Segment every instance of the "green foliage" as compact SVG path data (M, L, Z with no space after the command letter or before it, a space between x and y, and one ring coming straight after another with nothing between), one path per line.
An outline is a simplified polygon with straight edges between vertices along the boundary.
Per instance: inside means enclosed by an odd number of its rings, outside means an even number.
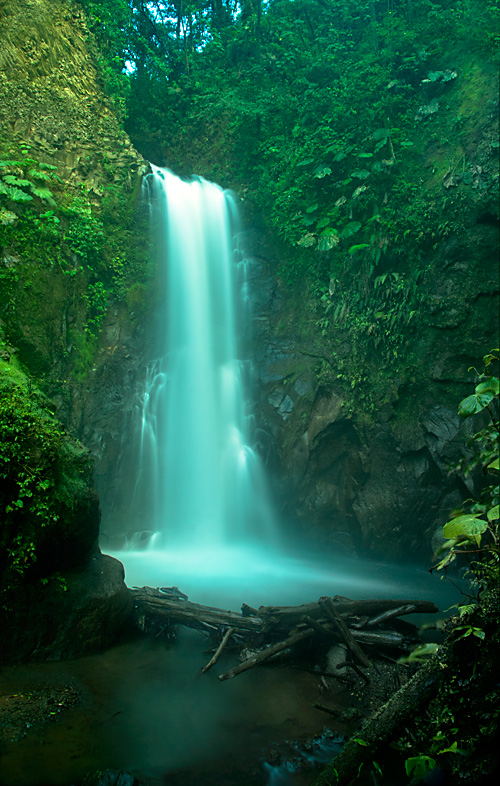
M55 484L53 466L60 443L62 432L60 427L50 420L48 416L36 412L30 404L28 398L20 387L8 384L0 388L0 426L2 433L2 442L0 448L0 477L9 482L11 492L8 499L4 498L3 513L14 515L22 509L29 515L35 516L39 520L40 526L45 526L58 518L50 503L51 489Z
M443 534L446 540L440 550L448 553L435 565L438 570L445 569L461 555L466 555L471 564L472 576L475 583L484 590L500 578L499 508L498 461L499 433L499 378L492 373L492 367L498 366L499 350L495 349L483 357L484 369L479 376L480 381L475 388L475 393L462 401L459 406L459 414L466 419L487 410L489 417L489 422L485 428L473 435L469 444L474 449L473 459L464 459L459 467L467 474L480 465L484 474L489 481L483 488L479 499L468 501L470 512L456 511L456 516L444 525Z
M182 175L196 172L236 188L283 244L281 278L291 288L308 292L317 329L329 346L324 350L338 371L335 379L330 365L330 381L345 389L348 411L374 411L384 394L367 384L367 359L392 376L402 377L401 364L410 365L407 337L428 321L429 258L448 235L466 235L463 204L442 187L447 165L439 159L449 153L451 171L446 182L460 182L461 193L481 180L486 197L495 186L488 174L473 172L468 160L459 165L440 140L471 131L457 97L466 77L456 56L456 41L464 51L478 51L485 61L495 56L488 34L498 28L498 12L480 0L397 3L337 0L272 0L268 3L209 3L204 0L183 4L155 1L145 4L130 0L84 1L93 29L107 58L115 39L116 73L128 83L126 128L136 146L152 161L166 164ZM129 301L135 284L145 285L147 277L125 245L110 248L101 251L111 281L100 271L105 287ZM346 340L353 348L348 358L332 355ZM432 105L440 110L416 121L417 109ZM435 173L426 165L428 150L441 169ZM447 116L446 103L451 96L455 100L453 116Z
M491 390L495 393L478 412L465 412L464 417L485 417L484 412L488 410L489 424L471 438L469 446L472 450L459 465L459 470L471 472L481 467L484 472L484 482L478 498L465 503L471 512L460 511L444 526L445 545L448 555L437 567L441 570L460 557L469 563L468 577L473 595L457 607L457 616L447 622L447 639L440 648L433 644L418 648L406 661L418 660L430 653L438 658L442 673L437 696L413 721L395 747L402 752L407 776L419 781L423 779L428 771L437 766L446 771L449 782L477 783L489 781L489 776L495 768L495 754L491 755L498 735L500 708L498 689L498 659L500 640L498 621L500 593L498 538L498 472L492 471L491 464L492 445L498 456L498 389L497 382L499 355L496 349L483 357L484 367L476 387L484 385L479 392Z
M486 381L478 384L475 389L475 393L465 399L460 403L458 413L465 418L483 411L499 393L499 380L495 377L489 377Z
M47 413L36 409L31 402L27 390L9 379L12 375L9 368L4 366L0 380L0 430L2 434L0 445L0 506L2 521L0 536L0 561L5 569L21 576L37 561L34 532L39 528L45 528L57 522L60 516L61 501L55 492L61 481L59 454L64 430ZM2 553L2 546L7 557L5 565Z
M436 760L431 757L424 755L420 755L415 757L409 757L405 763L405 770L408 777L413 777L417 781L422 780L428 772L435 768L436 764Z
M64 241L68 246L70 251L76 254L85 265L92 268L97 268L104 240L102 224L95 216L91 215L76 215L71 218L69 225L64 234Z
M126 62L133 57L131 50L133 45L131 39L134 35L132 21L132 12L131 3L126 0L106 0L102 2L94 0L79 0L79 4L85 9L91 33L95 38L99 52L98 61L98 66L103 86L114 103L114 107L118 114L124 115L125 109L125 104L129 89L129 84L124 72L126 67Z
M30 157L25 157L20 160L9 159L0 161L0 208L4 217L0 219L5 224L11 223L18 217L16 212L7 211L7 207L32 201L36 197L40 200L54 206L55 202L52 193L44 183L52 179L58 179L54 172L55 166L41 163ZM4 218L8 212L13 218Z
M72 373L77 381L82 382L92 368L95 359L97 347L97 338L89 328L82 332L70 331L69 338L73 350L72 353Z
M433 642L428 642L414 648L408 656L405 656L398 659L398 663L408 663L423 662L438 652L438 645Z

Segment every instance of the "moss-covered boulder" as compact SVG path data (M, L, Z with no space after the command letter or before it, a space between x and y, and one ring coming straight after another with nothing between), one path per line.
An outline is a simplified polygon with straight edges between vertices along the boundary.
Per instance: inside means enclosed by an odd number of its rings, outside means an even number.
M0 632L2 658L9 661L35 657L59 657L79 654L97 649L113 642L122 632L131 614L132 602L123 581L123 568L119 562L101 555L98 546L100 511L98 498L92 480L92 463L88 450L67 434L61 423L54 419L42 394L9 356L10 350L3 344L0 361L0 516Z

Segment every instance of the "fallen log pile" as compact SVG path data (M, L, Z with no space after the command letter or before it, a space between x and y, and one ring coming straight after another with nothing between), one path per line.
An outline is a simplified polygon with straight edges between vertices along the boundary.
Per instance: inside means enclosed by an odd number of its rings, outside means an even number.
M336 644L344 645L347 655L345 662L337 664L337 669L350 667L365 678L369 679L361 669L369 670L373 659L389 659L407 651L418 642L417 629L414 625L398 618L413 613L434 613L438 611L433 602L413 600L353 600L340 596L322 597L315 603L309 603L298 606L261 606L257 610L243 603L241 613L193 603L177 587L156 589L144 587L132 590L138 614L143 620L152 619L167 627L179 624L197 629L209 635L214 653L202 670L206 672L215 664L225 649L239 650L241 662L219 676L220 681L230 679L258 664L289 651L298 657L302 643L327 649Z

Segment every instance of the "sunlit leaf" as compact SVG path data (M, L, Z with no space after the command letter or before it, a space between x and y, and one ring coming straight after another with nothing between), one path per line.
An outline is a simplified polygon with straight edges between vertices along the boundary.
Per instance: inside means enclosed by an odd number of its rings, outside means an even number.
M365 169L360 169L362 170L356 170L351 173L351 177L354 177L360 179L365 179L370 175L369 171Z
M487 525L485 521L471 514L459 516L446 523L443 529L443 535L447 538L464 537L475 542L478 546L480 544L481 536L487 529Z
M3 193L7 194L10 199L17 202L23 202L30 201L34 198L31 195L14 186L8 186L6 191L3 191Z
M0 208L0 224L4 225L8 225L13 223L17 218L16 214L3 208Z
M5 175L3 178L5 182L15 186L22 186L20 187L32 186L31 181L25 179L19 178L13 175Z
M379 141L386 140L390 134L389 129L381 127L381 128L376 129L371 136L371 138L375 141Z
M492 521L500 518L499 507L498 503L497 505L493 507L489 510L488 511L487 515L488 521Z
M475 393L469 396L460 402L458 412L463 417L469 417L482 411L495 397L499 395L499 380L495 377L491 377L476 386Z
M51 175L47 172L38 170L38 169L33 168L31 169L30 169L28 174L33 177L34 177L39 180L43 180L46 181L51 179Z
M314 173L314 178L321 179L332 173L332 171L328 166L320 165L321 166L317 167Z
M330 250L339 244L340 240L338 233L335 229L327 228L321 234L318 245L318 251L326 251Z
M398 663L409 663L421 661L435 654L438 649L438 644L434 642L429 642L418 646L412 650L412 651L408 656L404 656L398 659Z
M436 760L428 756L412 756L405 761L405 770L409 778L413 777L417 779L423 778L429 770L433 770L436 765Z
M309 247L313 246L316 242L316 238L315 237L312 233L308 232L298 241L297 240L297 245L304 247Z
M364 185L362 185L355 189L355 190L352 195L352 200L356 199L364 192L368 189L368 186Z
M500 386L499 379L492 376L487 379L476 386L475 391L476 395L483 395L491 393L493 394L493 396L499 395L500 389L499 391Z
M43 187L31 186L31 190L34 195L44 200L52 199L52 192L47 188Z
M362 243L363 244L359 244L349 247L348 252L349 254L353 254L357 253L357 252L370 247L370 244Z
M461 753L462 751L458 749L458 745L457 741L455 741L447 748L443 749L438 752L438 756L446 753Z

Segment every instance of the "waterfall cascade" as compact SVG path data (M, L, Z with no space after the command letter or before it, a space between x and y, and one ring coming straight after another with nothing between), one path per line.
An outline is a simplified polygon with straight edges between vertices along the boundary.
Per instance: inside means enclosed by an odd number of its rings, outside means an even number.
M197 601L239 609L242 599L254 606L264 603L300 603L330 591L356 597L388 591L388 576L405 588L409 581L408 567L402 568L402 578L395 580L396 567L372 564L368 567L340 554L315 553L307 543L293 543L289 532L284 543L279 537L260 460L251 447L251 414L248 410L248 362L242 361L245 328L250 322L251 301L246 286L246 263L237 250L237 210L230 194L200 178L187 183L166 170L153 166L145 187L154 226L159 227L158 246L162 260L158 286L159 308L158 330L138 417L137 464L129 509L129 527L156 532L146 549L141 536L129 543L129 549L116 553L124 564L128 586L160 586L175 583ZM412 596L421 597L429 577L426 570L417 573L421 589Z
M246 283L246 262L237 252L237 209L231 194L202 179L185 182L167 170L153 166L145 184L151 213L163 237L159 237L164 292L159 319L158 359L149 366L143 400L138 470L135 495L140 499L143 520L149 518L151 529L161 534L153 539L153 545L165 548L213 548L255 543L271 543L275 536L275 524L260 460L250 445L250 417L245 396L245 379L248 375L248 364L241 359L242 338L250 320L250 305Z

